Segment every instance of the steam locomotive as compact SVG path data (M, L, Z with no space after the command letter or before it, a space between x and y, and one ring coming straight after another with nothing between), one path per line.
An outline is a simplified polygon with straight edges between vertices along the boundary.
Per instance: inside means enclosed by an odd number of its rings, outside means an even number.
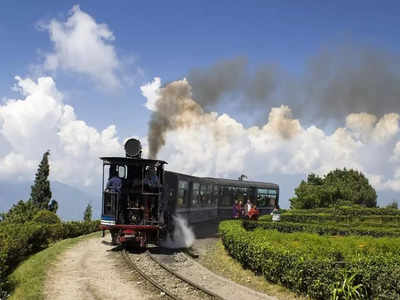
M214 220L231 218L233 201L245 201L249 199L252 203L256 203L261 214L270 213L274 207L279 206L279 188L277 184L270 183L223 179L204 177L197 177L164 170L165 161L141 158L142 150L140 141L136 139L128 139L124 146L127 157L101 157L103 165L102 206L101 229L110 231L113 244L132 243L143 248L149 243L157 244L166 238L174 229L174 216L181 216L192 224Z

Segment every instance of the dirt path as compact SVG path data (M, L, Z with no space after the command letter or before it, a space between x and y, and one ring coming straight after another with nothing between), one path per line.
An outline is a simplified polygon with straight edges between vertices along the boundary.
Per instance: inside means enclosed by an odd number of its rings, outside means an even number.
M45 284L45 299L49 300L66 299L86 299L90 300L111 299L161 299L140 287L140 281L138 282L129 269L124 266L119 253L110 251L113 247L103 242L108 238L103 239L96 237L81 242L77 245L65 252L50 271L48 275L48 279Z

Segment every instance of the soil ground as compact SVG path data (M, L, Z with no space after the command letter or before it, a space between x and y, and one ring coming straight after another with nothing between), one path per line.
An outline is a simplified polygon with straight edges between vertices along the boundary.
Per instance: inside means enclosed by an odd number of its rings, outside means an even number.
M161 299L161 297L141 286L142 282L132 271L125 266L119 252L117 251L112 251L113 247L106 242L110 240L110 237L103 239L96 237L81 242L64 253L50 270L45 286L45 299L51 300L64 299L86 299L90 300L109 299Z

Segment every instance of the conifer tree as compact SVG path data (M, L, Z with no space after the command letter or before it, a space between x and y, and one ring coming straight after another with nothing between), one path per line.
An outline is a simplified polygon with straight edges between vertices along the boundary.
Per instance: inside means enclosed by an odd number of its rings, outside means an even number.
M88 204L84 212L84 221L91 221L92 217L92 206L89 204Z
M49 167L48 158L50 154L49 150L43 154L43 157L40 163L36 174L34 183L31 187L31 193L30 200L37 208L42 209L47 209L56 212L58 207L58 203L53 199L50 205L49 205L52 195L50 187L50 183L48 179L49 173Z

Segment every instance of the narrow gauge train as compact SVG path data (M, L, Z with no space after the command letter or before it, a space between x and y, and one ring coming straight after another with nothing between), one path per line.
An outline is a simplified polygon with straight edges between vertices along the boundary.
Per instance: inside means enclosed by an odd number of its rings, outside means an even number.
M279 185L269 183L223 179L205 177L201 178L164 170L165 161L159 160L141 159L141 143L135 139L129 139L125 144L126 157L101 157L103 164L103 183L101 229L110 231L113 243L131 242L143 247L148 243L157 243L163 240L174 228L173 216L183 216L190 224L228 218L232 217L232 208L234 201L241 201L245 202L249 199L256 204L261 214L269 213L279 202Z

